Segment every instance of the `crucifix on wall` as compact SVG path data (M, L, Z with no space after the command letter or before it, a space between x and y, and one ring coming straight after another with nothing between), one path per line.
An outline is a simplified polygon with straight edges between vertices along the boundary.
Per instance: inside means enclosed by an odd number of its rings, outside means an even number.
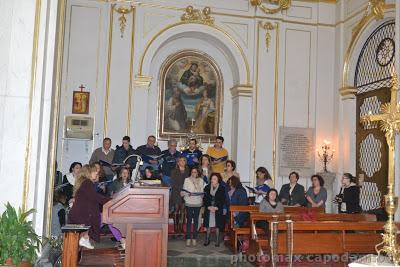
M90 93L91 92L83 91L85 88L82 83L79 87L80 91L73 91L72 111L73 114L89 114Z

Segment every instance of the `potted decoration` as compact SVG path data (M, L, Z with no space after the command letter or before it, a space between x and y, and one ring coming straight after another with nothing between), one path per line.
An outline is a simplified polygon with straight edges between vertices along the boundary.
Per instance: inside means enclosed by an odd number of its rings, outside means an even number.
M6 205L6 209L0 218L0 266L16 266L20 267L25 266L32 266L32 263L35 261L40 244L40 240L38 235L35 232L31 221L27 220L27 217L35 211L32 209L24 213L19 207L18 211L8 203Z

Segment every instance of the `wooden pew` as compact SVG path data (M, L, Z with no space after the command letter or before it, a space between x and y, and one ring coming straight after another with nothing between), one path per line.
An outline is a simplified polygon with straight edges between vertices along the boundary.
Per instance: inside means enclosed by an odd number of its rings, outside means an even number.
M383 230L384 222L375 222L376 218L370 214L324 214L323 216L319 216L315 222L303 221L296 215L289 218L294 221L293 226L293 254L333 254L356 253L375 253L375 245L381 242L382 238L380 233ZM279 214L268 214L252 213L250 219L252 226L252 239L250 243L249 255L261 255L266 254L270 256L270 246L269 242L270 234L265 238L260 237L254 223L260 220L265 220L270 221L278 219L278 244L277 253L286 255L287 251L286 235L287 227L287 223L281 220L287 220L287 215ZM296 222L296 218L301 220ZM331 221L322 221L325 219Z
M382 231L385 222L341 222L323 221L311 222L299 221L293 223L293 255L306 254L337 254L341 255L347 253L375 253L375 245L382 241L381 235L376 231ZM277 253L287 255L287 247L286 238L287 224L284 222L279 222L278 227L278 236ZM270 245L268 239L259 239L259 241L256 236L254 241L258 244L258 253L270 255Z
M237 212L249 212L247 213L255 212L259 210L258 206L249 205L247 206L231 205L229 208L229 216L230 216L229 220L230 242L231 247L232 247L234 253L237 253L237 249L238 237L241 235L249 235L250 233L250 227L251 226L247 225L243 227L234 227L234 213Z
M237 253L238 248L237 245L239 236L249 236L251 232L250 224L246 225L243 227L234 227L234 223L233 216L234 212L246 212L250 213L259 211L259 206L249 205L247 206L231 205L229 210L230 214L229 222L230 240L230 245L233 250L233 253ZM285 206L284 208L284 212L290 214L314 213L317 214L324 213L324 209L320 207L316 208L297 207L293 207ZM260 232L263 229L259 229Z

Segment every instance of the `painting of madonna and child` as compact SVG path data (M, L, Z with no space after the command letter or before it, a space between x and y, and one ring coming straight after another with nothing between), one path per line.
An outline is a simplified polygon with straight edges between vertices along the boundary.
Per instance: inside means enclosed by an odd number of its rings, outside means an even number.
M215 63L207 55L200 53L191 51L175 55L166 62L161 73L161 97L160 132L160 137L181 136L185 136L192 131L200 137L212 138L218 135L219 129L220 107L222 84L223 83L221 74Z

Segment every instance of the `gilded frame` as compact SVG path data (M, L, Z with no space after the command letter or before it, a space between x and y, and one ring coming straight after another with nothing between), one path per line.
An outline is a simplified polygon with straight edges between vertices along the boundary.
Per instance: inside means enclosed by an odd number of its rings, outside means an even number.
M223 81L222 72L212 57L202 51L194 50L183 50L168 57L161 66L159 75L158 112L158 116L157 120L158 126L158 138L161 140L166 140L172 137L175 138L185 138L193 131L199 139L209 139L213 140L216 136L220 134L220 128L222 121L223 91ZM173 90L168 80L173 69L177 67L178 64L186 61L188 62L178 75L181 75L191 67L194 62L201 66L200 71L206 67L210 68L215 79L215 88L205 88L202 94L204 95L204 91L211 92L207 94L212 95L211 101L214 101L214 109L207 118L208 125L212 125L212 132L210 132L210 127L202 127L209 129L206 131L199 130L200 119L192 120L195 116L192 111L187 117L186 122L187 128L185 129L171 130L166 120L167 113L166 109L168 105L166 95L167 90ZM194 106L183 101L185 107L192 108L189 106ZM209 118L214 118L212 123ZM215 93L211 91L215 89ZM170 86L170 88L165 87Z

